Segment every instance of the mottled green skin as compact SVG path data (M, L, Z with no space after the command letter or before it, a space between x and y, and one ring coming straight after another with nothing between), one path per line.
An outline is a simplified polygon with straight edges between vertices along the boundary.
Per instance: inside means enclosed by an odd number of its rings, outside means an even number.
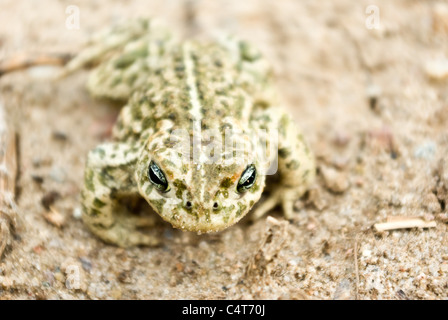
M89 153L82 196L84 211L83 219L92 231L104 240L123 246L143 244L154 245L159 241L135 229L141 222L119 202L121 198L136 195L143 197L160 216L177 228L202 233L222 230L243 218L259 199L265 186L265 175L269 164L259 156L260 143L273 144L278 147L278 165L281 183L274 188L270 198L259 206L254 216L258 218L277 204L283 205L286 216L291 218L293 201L299 198L314 179L314 165L313 158L301 135L289 117L278 105L266 62L256 50L246 43L230 39L223 39L208 43L192 42L176 43L169 34L148 21L138 20L121 26L105 34L70 63L66 70L72 71L93 60L102 61L89 77L88 88L94 96L124 100L128 102L122 110L113 132L114 142L104 143ZM153 160L164 172L169 184L169 192L163 192L156 189L148 178L148 166ZM237 192L237 185L242 173L249 164L255 164L258 173L254 186L244 193ZM271 152L268 161L275 161L277 152ZM272 139L278 129L278 145Z

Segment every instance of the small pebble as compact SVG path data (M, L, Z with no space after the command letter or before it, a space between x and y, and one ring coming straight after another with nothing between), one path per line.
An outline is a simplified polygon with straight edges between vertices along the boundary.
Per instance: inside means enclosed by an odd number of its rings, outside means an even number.
M365 257L370 257L372 253L372 251L368 249L366 249L362 251L362 256Z
M79 257L79 261L80 261L82 266L85 271L90 272L92 269L92 263L89 258L83 257Z
M48 222L54 225L59 228L63 227L65 224L66 220L64 215L63 215L58 211L51 207L50 206L50 211L45 214L44 217Z
M33 180L35 182L40 185L44 182L44 178L42 176L38 175L36 175L32 174L31 177Z
M49 175L51 179L57 182L61 183L65 182L66 178L66 173L64 169L60 167L56 166L53 166L50 171Z
M428 61L425 65L424 67L426 75L432 80L438 81L442 81L448 79L448 59L440 59L438 60Z
M333 298L335 300L352 300L353 298L351 292L351 284L349 279L343 279L338 285L336 288Z
M52 136L55 140L62 141L67 141L68 139L68 137L66 133L62 131L58 130L56 130L52 132Z
M60 67L52 65L41 65L39 66L34 66L27 69L26 70L26 71L30 77L39 80L55 79L60 72Z
M378 100L382 93L382 91L380 87L376 85L372 84L370 84L366 89L366 96L369 102L369 105L372 110L376 110L377 108Z
M46 281L49 285L49 286L53 286L53 285L55 281L55 277L53 273L54 272L48 271L47 271L44 273Z
M52 190L44 195L41 200L41 203L43 207L47 210L50 210L50 208L55 202L57 200L61 197L60 193L58 191Z
M75 207L73 210L73 217L78 220L82 218L82 209L79 207Z
M324 180L325 186L331 191L337 193L342 193L348 189L350 184L349 185L349 181L347 177L344 173L339 172L332 168L328 167L321 166L320 171Z
M55 272L54 274L54 278L58 281L60 282L64 282L64 275L59 271L60 272Z
M429 160L433 159L436 152L436 143L432 141L428 141L416 147L414 153L414 157Z

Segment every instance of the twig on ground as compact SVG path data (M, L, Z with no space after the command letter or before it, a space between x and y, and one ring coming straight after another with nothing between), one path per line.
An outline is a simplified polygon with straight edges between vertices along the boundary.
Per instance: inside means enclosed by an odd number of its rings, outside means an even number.
M388 217L387 222L383 223L378 223L374 225L375 231L380 232L390 230L402 229L415 228L431 228L436 227L436 221L426 221L421 218L417 217L407 217L397 216L395 217Z
M356 285L355 300L358 300L359 298L359 275L358 256L357 254L358 250L358 236L357 234L355 238L354 251L354 257L355 267Z
M16 56L2 60L0 60L0 76L15 71L20 70L39 65L52 65L63 66L72 58L72 54L38 54L33 56L29 54L17 54Z
M0 100L0 260L6 247L11 244L11 238L17 227L17 207L15 203L15 195L17 171L17 157L16 134L11 128L6 119L6 113L2 103Z

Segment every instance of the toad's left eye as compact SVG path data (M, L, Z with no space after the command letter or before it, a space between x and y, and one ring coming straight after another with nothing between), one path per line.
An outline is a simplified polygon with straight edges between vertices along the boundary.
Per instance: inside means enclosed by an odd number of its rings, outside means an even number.
M169 186L166 178L163 172L157 164L153 161L151 161L151 162L148 169L148 176L151 182L158 190L162 192L166 192L169 191Z
M249 189L253 186L256 180L257 173L255 165L254 166L253 164L248 166L242 174L237 186L237 191L241 193L248 190Z

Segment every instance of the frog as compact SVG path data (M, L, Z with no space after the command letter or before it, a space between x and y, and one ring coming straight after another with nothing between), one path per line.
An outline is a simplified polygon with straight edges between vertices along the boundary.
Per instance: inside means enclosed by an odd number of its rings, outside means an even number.
M273 69L257 48L249 42L227 35L205 40L191 39L179 40L165 27L153 19L142 18L121 23L96 35L65 67L65 75L87 66L92 67L87 82L87 89L93 97L118 101L123 104L113 129L110 141L103 142L88 153L84 173L84 180L81 193L82 219L90 231L104 241L121 247L161 245L160 237L142 230L141 226L154 226L151 221L136 214L136 209L123 203L123 199L132 198L144 199L156 214L176 228L200 234L221 231L235 224L250 212L252 221L258 219L278 206L282 208L285 218L294 218L294 204L310 188L315 178L315 162L314 157L301 131L288 111L275 84Z

